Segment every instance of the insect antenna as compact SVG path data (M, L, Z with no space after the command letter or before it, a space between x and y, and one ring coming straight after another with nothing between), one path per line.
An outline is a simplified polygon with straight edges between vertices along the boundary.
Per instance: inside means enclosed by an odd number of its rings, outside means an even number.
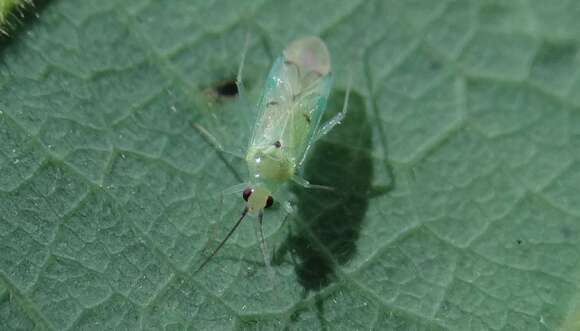
M235 224L226 236L221 242L216 249L212 252L210 256L208 256L200 266L194 273L195 274L199 273L210 260L214 257L227 241L241 223L242 220L244 219L248 212L248 208L246 207L245 207L240 218L239 218Z

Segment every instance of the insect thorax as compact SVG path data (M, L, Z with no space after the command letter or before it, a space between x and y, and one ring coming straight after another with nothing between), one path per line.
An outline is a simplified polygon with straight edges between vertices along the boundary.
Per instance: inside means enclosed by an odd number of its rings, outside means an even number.
M257 146L249 148L246 159L251 180L256 180L276 185L290 180L294 174L295 168L295 161L290 159L282 153L280 149L274 146L262 147Z

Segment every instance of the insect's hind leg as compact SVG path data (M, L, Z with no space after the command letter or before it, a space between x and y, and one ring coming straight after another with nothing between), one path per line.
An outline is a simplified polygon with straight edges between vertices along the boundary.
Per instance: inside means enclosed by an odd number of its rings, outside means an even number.
M335 188L328 186L322 185L312 184L307 180L297 175L296 175L292 177L292 181L302 187L308 189L319 189L324 190L333 191L336 189Z
M342 110L327 122L322 125L316 132L314 138L314 142L320 139L331 131L334 127L342 122L346 116L348 109L348 105L352 78L349 78L348 86L343 104Z

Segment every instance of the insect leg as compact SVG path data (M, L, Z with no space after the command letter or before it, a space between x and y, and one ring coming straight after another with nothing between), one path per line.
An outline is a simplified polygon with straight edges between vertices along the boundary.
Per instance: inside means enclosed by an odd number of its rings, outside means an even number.
M193 128L202 136L202 138L219 152L229 154L241 159L243 159L244 150L247 146L240 145L247 139L239 139L240 136L245 138L244 133L247 133L253 126L251 122L256 108L252 106L246 96L242 76L245 59L250 40L249 33L246 35L236 78L236 83L238 96L236 104L236 108L241 108L239 113L232 115L220 109L211 110L207 109L211 103L203 103L199 100L197 106L200 110L199 112L202 116L192 124Z
M225 149L224 147L217 137L210 133L206 128L201 125L196 123L192 123L192 126L204 139L208 143L220 152L223 153L229 154L240 159L245 159L241 152L237 151L229 150Z
M343 105L342 110L327 122L323 124L321 128L316 131L313 141L317 141L329 132L337 125L340 124L347 114L349 98L351 85L351 78L349 78L348 85Z
M246 34L245 40L242 52L240 63L238 69L236 80L236 84L238 89L238 93L240 97L245 98L245 89L242 78L243 69L245 61L246 54L249 46L249 34L250 33Z
M295 209L289 201L286 202L282 204L282 205L288 216L295 213ZM286 221L287 217L286 218L285 216L284 221ZM284 222L281 223L284 224Z
M292 181L297 184L307 189L319 189L333 191L336 189L334 188L329 186L312 184L307 180L297 175L292 176Z
M249 48L250 38L250 34L249 31L246 35L241 57L236 78L236 83L238 90L238 94L243 110L251 114L255 114L256 106L252 104L246 93L245 86L243 82L243 72L245 61L246 55ZM249 130L253 127L253 123L254 115L250 116L246 116L245 126L244 130Z
M271 260L269 255L267 245L263 233L263 211L260 211L258 215L258 223L256 226L256 232L259 243L260 250L261 250L266 268L270 278L273 283L274 277L274 273L273 269L271 265Z
M225 189L221 192L222 197L223 196L231 194L236 194L241 192L248 187L248 183L239 183Z

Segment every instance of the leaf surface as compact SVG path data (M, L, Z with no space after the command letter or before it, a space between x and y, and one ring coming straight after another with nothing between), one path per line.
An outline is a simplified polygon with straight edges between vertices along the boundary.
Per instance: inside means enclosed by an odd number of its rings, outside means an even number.
M580 84L579 65L580 3L576 1L223 1L89 1L55 0L48 2L0 43L0 330L158 329L201 330L577 330L580 234ZM353 87L347 120L315 146L303 172L311 182L336 187L336 192L291 190L298 212L283 224L284 214L280 206L266 215L265 233L274 255L275 280L268 279L249 218L204 271L194 276L197 266L225 235L242 209L240 196L218 197L221 191L238 183L245 173L243 162L217 152L191 125L207 110L230 113L232 119L250 116L235 98L213 96L212 105L207 103L212 87L235 77L246 34L251 38L244 75L250 99L255 102L272 61L291 40L306 34L320 35L329 45L336 81L327 115L339 111L350 73ZM225 123L222 128L232 141L249 134Z

